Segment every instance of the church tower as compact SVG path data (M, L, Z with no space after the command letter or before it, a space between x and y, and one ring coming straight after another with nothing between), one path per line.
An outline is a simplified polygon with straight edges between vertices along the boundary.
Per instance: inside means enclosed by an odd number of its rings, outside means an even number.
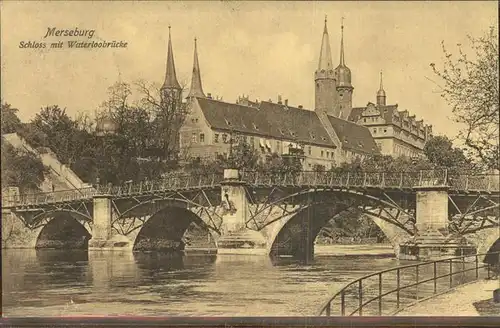
M377 106L385 106L386 104L386 94L383 88L382 74L382 70L380 73L380 87L377 93L377 101L376 99Z
M162 102L182 102L182 89L177 79L173 54L170 29L169 25L169 33L168 48L166 69L166 73L164 82L161 88L161 97Z
M197 97L205 97L205 95L202 88L201 75L198 58L197 49L197 40L195 37L194 42L194 56L193 67L190 92L188 93L188 98Z
M351 83L351 71L345 64L344 48L343 35L344 25L342 20L341 29L341 38L340 57L340 61L339 65L335 70L335 77L337 81L338 105L338 114L337 116L343 119L347 119L349 116L352 109L352 103L353 87Z
M325 112L329 115L338 116L336 108L337 100L336 82L333 68L331 51L327 26L327 21L325 16L325 22L320 53L318 68L315 73L315 111Z

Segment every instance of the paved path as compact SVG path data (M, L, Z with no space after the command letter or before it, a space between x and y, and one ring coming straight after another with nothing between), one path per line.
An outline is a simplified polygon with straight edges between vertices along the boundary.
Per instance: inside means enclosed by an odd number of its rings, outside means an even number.
M445 294L426 300L404 310L397 314L399 316L500 316L500 303L494 304L492 298L494 289L499 288L499 281L498 280L484 280L459 287Z

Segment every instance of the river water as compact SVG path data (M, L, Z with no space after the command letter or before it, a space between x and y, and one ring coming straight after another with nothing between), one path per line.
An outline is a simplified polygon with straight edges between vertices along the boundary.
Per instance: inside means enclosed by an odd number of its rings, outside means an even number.
M304 265L289 259L273 260L266 256L221 255L214 256L190 254L182 256L174 256L156 253L65 251L59 250L2 250L3 316L131 315L152 316L280 316L315 315L328 296L351 280L374 271L409 263L385 256L344 256L318 255L310 265Z

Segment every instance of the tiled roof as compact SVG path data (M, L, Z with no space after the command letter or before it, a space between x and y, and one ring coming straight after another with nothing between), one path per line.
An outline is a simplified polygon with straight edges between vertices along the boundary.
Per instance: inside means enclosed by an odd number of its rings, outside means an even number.
M385 123L390 123L392 122L392 118L395 112L397 112L398 105L388 105L384 106L376 106L376 109L380 111L381 113L382 118L387 122ZM367 108L365 107L357 107L353 108L349 116L348 120L350 121L357 122L361 116L362 112Z
M242 133L300 142L330 147L334 146L333 142L328 135L314 111L268 102L261 102L258 108L228 103L206 98L196 98L208 122L213 129L226 130L231 130ZM365 127L333 117L329 117L341 140L347 139L349 143L344 143L344 148L366 152L372 152L377 149L369 130Z
M378 148L369 130L365 127L361 125L332 116L328 116L329 119L338 137L343 144L342 149L349 149L357 152L370 153L378 152Z

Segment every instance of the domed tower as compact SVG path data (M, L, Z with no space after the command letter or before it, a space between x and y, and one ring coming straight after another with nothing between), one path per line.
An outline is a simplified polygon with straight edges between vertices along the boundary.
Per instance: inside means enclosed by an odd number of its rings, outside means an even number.
M171 27L169 25L169 32L168 49L167 58L166 73L164 82L161 88L161 92L162 102L167 102L171 103L178 102L182 102L182 89L177 79L173 54L171 38L171 34L170 31Z
M340 62L338 66L335 70L335 76L337 81L337 85L336 89L338 94L338 114L337 116L343 119L347 119L352 109L352 101L353 87L351 83L351 71L345 64L343 34L344 27L342 21L341 28L341 37L340 58Z
M315 73L315 111L325 112L329 115L336 116L337 93L336 90L336 82L335 78L328 32L327 27L327 20L325 16L325 22L320 54L318 67Z
M382 70L380 73L380 87L377 93L377 101L376 99L377 106L385 106L386 104L386 94L383 88L382 74Z

